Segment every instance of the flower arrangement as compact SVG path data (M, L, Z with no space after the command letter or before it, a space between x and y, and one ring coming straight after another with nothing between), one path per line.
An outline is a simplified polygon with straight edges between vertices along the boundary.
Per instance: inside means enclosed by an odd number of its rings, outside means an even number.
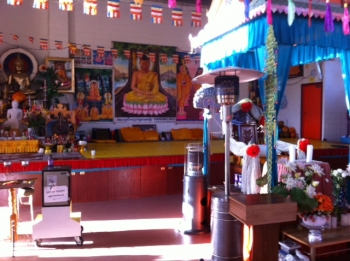
M55 134L51 137L46 137L45 142L46 144L61 145L74 144L75 140L73 136L73 138L69 135L59 135Z
M334 210L333 214L339 218L341 213L347 211L346 192L346 188L348 180L350 176L350 163L345 170L340 169L334 170L331 172L331 176L333 185L333 194L335 198L334 209Z
M257 157L259 155L260 151L260 147L258 145L254 144L250 144L250 146L249 144L246 150L247 155L251 157Z
M49 112L46 110L42 108L37 108L34 106L29 110L24 112L23 121L29 128L37 129L42 126L45 126L47 117L49 116Z
M284 158L279 160L280 164L284 165L287 170L287 174L282 175L281 180L272 190L272 193L280 194L286 197L290 197L294 202L297 202L298 210L298 215L305 220L309 218L314 221L315 216L324 216L329 218L333 210L333 204L330 197L316 192L316 188L320 182L315 180L316 176L322 177L325 175L322 168L317 164L310 164L290 162Z

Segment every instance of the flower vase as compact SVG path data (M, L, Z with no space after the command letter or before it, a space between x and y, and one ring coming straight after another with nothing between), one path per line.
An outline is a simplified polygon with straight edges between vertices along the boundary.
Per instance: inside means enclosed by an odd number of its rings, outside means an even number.
M346 183L345 181L345 185L340 187L337 190L334 196L335 196L334 210L333 211L335 216L337 217L338 223L340 223L341 215L342 214L347 213L347 209L346 190L346 186L345 188Z
M308 239L310 243L319 242L323 241L322 240L322 232L324 229L327 222L327 216L323 216L311 215L313 216L304 217L302 221L302 225L309 229Z

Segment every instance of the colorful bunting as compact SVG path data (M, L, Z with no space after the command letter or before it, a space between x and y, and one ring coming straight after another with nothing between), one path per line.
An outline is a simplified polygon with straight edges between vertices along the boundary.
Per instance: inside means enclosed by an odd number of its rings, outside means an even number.
M349 22L349 18L348 9L347 10L348 4L346 3L344 3L344 13L342 21L343 21L343 31L344 35L346 35L350 34Z
M174 54L172 55L173 63L178 64L179 62L179 55L178 54Z
M65 11L73 11L73 0L59 0L59 9Z
M34 8L39 9L46 10L48 9L49 1L47 0L34 0L33 7Z
M55 45L57 49L61 50L63 46L62 41L55 41Z
M108 0L107 5L107 17L112 18L120 18L120 1L118 0Z
M168 59L167 54L160 54L160 61L163 63L167 63Z
M161 24L163 21L163 13L162 15L163 8L161 6L153 5L151 7L151 22L155 24Z
M293 0L288 0L288 24L290 27L293 23L295 18L295 2L294 4Z
M332 13L331 7L329 1L330 0L327 0L326 3L326 12L324 20L324 31L327 32L333 32L334 30L334 25Z
M155 53L149 53L148 55L150 59L151 62L155 62L156 58L156 57Z
M172 9L176 8L176 3L177 5L176 0L168 0L168 7Z
M130 59L130 50L124 50L124 56L128 59Z
M191 59L190 55L184 55L183 57L185 64L187 64L191 63Z
M97 15L97 0L84 0L84 6L83 4L84 14L90 15L94 15L93 16Z
M182 26L183 24L183 18L182 9L178 8L172 10L172 22L173 26Z
M195 56L194 59L194 63L196 64L200 64L200 56Z
M104 51L104 47L100 46L97 46L97 52L99 57L104 57L105 56Z
M46 39L40 38L40 49L43 50L48 50L48 39Z
M142 5L143 4L143 0L135 0L135 2L134 0L135 4Z
M12 35L13 39L13 40L18 41L19 38L18 35Z
M140 58L143 56L143 52L141 51L137 51L137 57Z
M91 56L91 45L83 45L83 52L84 56Z
M113 48L112 47L111 52L114 58L117 58L118 56L118 50Z
M197 13L201 13L201 7L202 5L201 0L196 0L196 11Z
M201 13L192 12L191 15L191 26L194 27L201 27Z
M134 3L133 2L130 4L130 8L131 18L133 20L142 20L142 6Z
M75 55L76 55L77 50L76 43L70 43L68 44L69 52L70 54L74 56Z
M30 43L31 41L32 45L34 42L34 38L29 36L28 39Z
M7 0L7 4L12 5L21 6L23 4L23 0Z

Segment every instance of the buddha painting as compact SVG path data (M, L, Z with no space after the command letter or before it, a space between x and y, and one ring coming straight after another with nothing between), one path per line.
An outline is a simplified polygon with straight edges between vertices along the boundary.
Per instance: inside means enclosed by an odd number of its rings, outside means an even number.
M90 89L89 92L89 96L86 98L90 101L100 101L102 98L100 94L99 87L99 83L95 80L91 80L89 84Z

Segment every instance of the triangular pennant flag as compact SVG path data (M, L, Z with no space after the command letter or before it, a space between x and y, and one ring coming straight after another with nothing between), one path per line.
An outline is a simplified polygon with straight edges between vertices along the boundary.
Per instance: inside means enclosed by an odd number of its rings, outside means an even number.
M46 39L40 38L40 49L43 50L48 50L48 39Z
M94 15L93 16L97 15L97 0L84 0L84 4L83 6L84 12L83 10L84 14L90 15Z
M140 58L143 56L143 52L141 51L137 51L137 57Z
M120 18L120 1L118 0L108 0L107 5L107 17L112 18Z
M183 24L183 16L182 9L178 8L172 10L172 22L173 26L182 26Z
M118 56L118 50L114 48L113 49L112 47L111 52L114 58L117 58Z
M161 6L153 5L151 7L151 22L157 24L161 24L163 21L163 8Z
M59 0L59 9L65 11L73 11L73 0Z
M160 61L163 63L167 63L168 59L167 54L160 54Z
M105 56L104 51L104 47L100 46L97 46L97 52L99 57L104 57Z
M69 52L72 56L76 55L77 50L76 43L70 43L68 44Z
M4 34L0 33L0 44L4 43L3 42L3 35Z
M33 7L34 8L39 9L46 10L48 9L49 1L47 0L34 0Z
M21 6L23 4L23 0L7 0L7 4L12 5Z
M151 62L155 62L156 57L155 53L149 53L148 55L150 59Z
M191 63L191 59L190 55L184 55L183 58L185 62L185 64L187 64Z
M194 59L195 64L200 64L200 56L195 56Z
M13 40L18 41L19 38L18 35L12 35L13 39Z
M128 59L130 59L130 50L124 50L124 56Z
M30 43L31 41L32 45L34 42L34 38L29 36L28 39Z
M178 54L174 54L172 55L173 63L178 64L179 60L179 55Z
M91 46L89 45L83 45L83 52L84 56L91 56Z
M142 20L142 6L134 3L133 1L130 5L130 9L131 19L134 20Z
M55 45L57 49L62 49L63 46L62 41L55 41Z
M193 11L191 14L191 26L194 27L201 27L201 13L198 13Z

